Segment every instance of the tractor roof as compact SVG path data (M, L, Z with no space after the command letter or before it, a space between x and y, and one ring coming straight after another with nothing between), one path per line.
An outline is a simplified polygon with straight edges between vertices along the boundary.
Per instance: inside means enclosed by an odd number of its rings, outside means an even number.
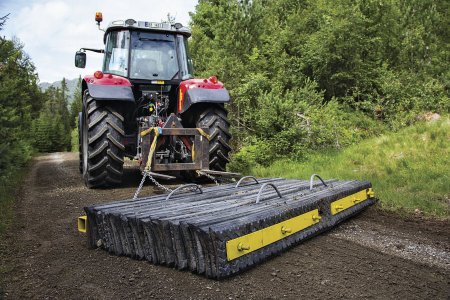
M179 23L172 24L167 22L156 22L140 21L136 21L132 19L128 19L126 20L120 20L112 21L106 29L104 37L104 42L106 41L106 37L109 32L120 29L134 29L153 32L162 32L166 33L179 34L183 35L187 37L191 36L190 30L186 27Z

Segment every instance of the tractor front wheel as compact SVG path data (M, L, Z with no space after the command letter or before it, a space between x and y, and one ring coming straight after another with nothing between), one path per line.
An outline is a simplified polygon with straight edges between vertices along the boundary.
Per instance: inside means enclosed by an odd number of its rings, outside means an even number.
M92 188L111 186L121 184L122 180L125 148L123 144L124 134L124 118L116 107L96 101L86 92L84 97L81 129L82 133L81 144L82 144L80 158L82 162L83 176L87 187Z

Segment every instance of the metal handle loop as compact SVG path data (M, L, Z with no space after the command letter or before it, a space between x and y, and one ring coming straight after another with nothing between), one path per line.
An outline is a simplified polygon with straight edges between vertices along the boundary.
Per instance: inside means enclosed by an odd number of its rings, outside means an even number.
M191 183L192 184L188 184L182 185L171 191L167 196L165 200L165 201L169 200L170 197L176 192L183 189L190 187L196 187L196 189L192 189L192 191L200 191L200 194L204 193L203 192L200 185Z
M235 188L237 188L243 180L250 178L254 180L257 183L255 184L259 184L259 181L255 178L257 177L251 176L245 176L243 177L239 180L235 186Z
M264 183L259 190L259 192L257 196L256 202L255 202L256 204L259 203L262 192L266 186L270 186L274 188L280 198L282 198L282 196L278 190L278 188L272 183Z
M328 186L321 177L317 174L313 174L310 179L310 191L314 190L313 189L313 183L314 177L317 177L319 180L320 178L320 180L325 187L327 187Z

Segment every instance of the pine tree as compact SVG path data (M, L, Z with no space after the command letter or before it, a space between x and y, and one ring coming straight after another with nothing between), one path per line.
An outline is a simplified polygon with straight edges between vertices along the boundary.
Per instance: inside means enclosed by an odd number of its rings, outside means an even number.
M45 93L46 102L45 103L38 120L35 124L35 129L37 133L35 140L35 145L38 150L42 152L65 151L70 150L70 142L71 138L70 133L70 125L69 114L67 106L67 87L64 78L61 84L62 88L56 88L52 86L47 89Z
M77 85L73 93L72 99L73 99L70 106L70 125L72 129L77 127L78 113L81 112L82 108L82 103L81 86L82 82L81 75L78 79Z
M42 98L41 93L37 85L37 77L34 66L30 59L22 50L23 46L17 39L9 40L0 36L0 142L0 184L9 176L10 172L22 166L31 156L32 129L31 131L32 119L38 115L42 102ZM7 20L8 15L0 17L0 31Z

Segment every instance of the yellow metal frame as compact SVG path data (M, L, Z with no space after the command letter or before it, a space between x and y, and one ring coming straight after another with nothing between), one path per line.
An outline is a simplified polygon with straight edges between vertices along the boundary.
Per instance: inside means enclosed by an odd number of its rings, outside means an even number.
M78 231L81 233L86 233L87 231L87 216L80 216L82 217L78 217L77 222Z
M265 228L256 231L228 241L226 243L227 260L230 261L257 250L280 240L288 236L298 232L318 223L319 223L322 218L319 214L318 208L314 210ZM373 189L369 188L335 201L331 203L331 212L333 216L355 205L375 196Z
M251 233L228 241L226 242L227 260L230 261L254 251L273 243L313 225L321 221L318 209L316 209L303 214L276 224Z
M369 188L369 189L361 191L343 198L342 198L331 203L331 211L332 215L335 215L355 205L375 196L375 194L372 188Z

